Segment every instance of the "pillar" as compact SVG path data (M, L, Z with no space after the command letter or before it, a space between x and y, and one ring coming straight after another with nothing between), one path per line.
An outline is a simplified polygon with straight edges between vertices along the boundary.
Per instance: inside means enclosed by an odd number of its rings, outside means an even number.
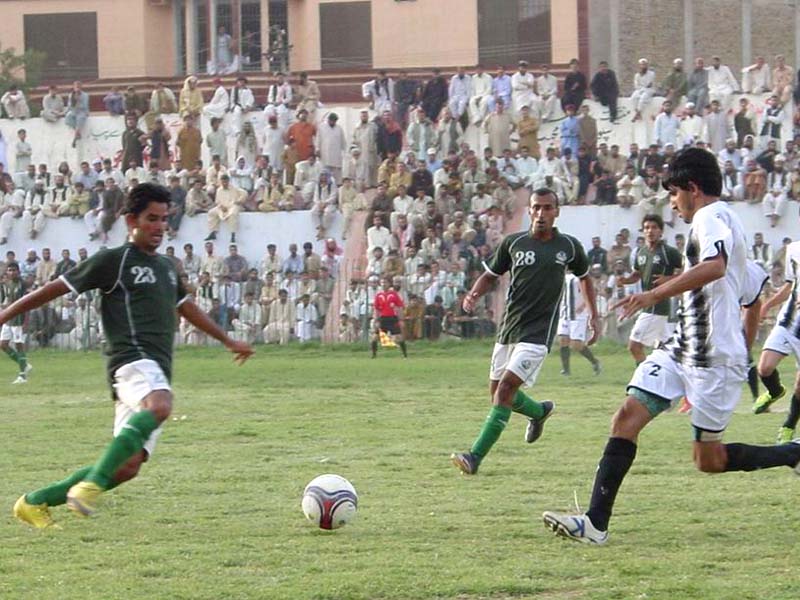
M752 64L752 41L751 37L752 15L752 0L742 0L741 6L742 16L742 67Z
M197 18L197 11L196 0L186 0L186 6L184 22L185 26L186 69L188 74L196 74L198 71L197 58L198 51L196 30Z
M693 68L694 57L694 13L693 0L684 0L684 60L686 72L690 72Z
M269 0L260 0L261 32L261 70L267 72L269 71L269 61L265 55L270 51L270 37L269 33L270 25Z
M609 20L610 26L609 30L610 40L610 48L608 60L610 68L619 74L620 65L619 61L620 19L620 13L619 6L620 0L610 0L609 5Z

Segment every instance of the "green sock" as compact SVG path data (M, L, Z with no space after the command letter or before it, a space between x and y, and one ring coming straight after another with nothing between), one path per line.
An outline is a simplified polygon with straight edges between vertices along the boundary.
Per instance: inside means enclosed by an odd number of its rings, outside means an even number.
M24 374L26 370L27 366L27 360L25 352L21 350L17 350L17 360L20 370L20 372Z
M478 437L472 445L471 452L476 455L481 459L488 453L494 444L499 438L507 424L512 410L504 406L493 406L484 424Z
M44 503L51 507L60 505L65 503L68 490L74 485L82 481L91 470L91 466L86 466L76 471L63 480L26 494L26 502L36 505Z
M540 402L535 401L520 390L518 389L512 401L512 410L529 418L538 419L544 416L544 410Z
M119 468L133 456L142 450L143 446L154 430L158 428L159 424L152 412L148 410L142 410L131 417L122 430L107 447L102 457L98 460L84 479L95 483L106 490L111 488L114 475Z
M19 355L15 349L14 349L10 346L7 347L3 349L5 353L9 356L9 358L19 365L20 361Z

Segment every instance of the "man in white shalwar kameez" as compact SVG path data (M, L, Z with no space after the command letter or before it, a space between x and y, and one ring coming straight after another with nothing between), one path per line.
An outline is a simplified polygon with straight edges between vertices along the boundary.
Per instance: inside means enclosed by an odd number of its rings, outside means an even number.
M634 77L634 90L631 96L631 102L635 112L633 119L634 122L641 120L643 112L652 99L655 93L655 72L649 68L648 60L643 58L639 60L639 70Z
M278 121L278 125L282 132L288 128L292 119L292 112L290 108L290 104L293 96L291 84L286 81L283 73L278 73L276 82L269 86L267 97L267 105L263 110L268 120L270 116L276 116Z
M203 113L208 119L215 118L224 119L225 116L229 109L230 103L229 94L222 84L221 79L217 78L212 82L217 86L211 101L203 107Z
M342 168L347 148L347 144L344 131L338 123L338 115L332 112L327 115L326 123L320 125L317 131L317 142L319 155L323 168L329 172L333 179L337 184L341 182L342 172Z
M718 100L723 112L727 112L731 104L732 95L739 90L739 84L728 67L721 64L719 56L712 57L712 66L707 69L708 75L709 101Z
M536 78L536 91L540 98L541 106L541 122L553 120L557 117L559 104L558 100L558 80L554 75L550 74L548 65L542 65L542 75Z
M770 91L772 87L771 82L771 70L769 65L761 55L756 58L756 63L742 69L742 92L760 95Z
M536 116L541 114L540 100L535 91L535 78L533 74L527 71L528 64L527 61L522 60L518 62L519 70L511 76L512 99L512 116L518 118L522 106L528 106Z
M238 77L235 84L230 93L230 111L233 117L232 124L232 134L237 137L242 129L245 114L255 109L255 99L253 93L247 85L247 79L244 77Z
M484 71L482 65L477 65L477 71L472 77L472 95L468 104L470 124L481 125L487 114L489 101L492 97L492 84L493 80L492 76Z
M470 98L472 95L472 79L465 72L465 68L458 66L456 74L450 79L448 105L452 116L455 120L459 120L466 109Z
M310 294L303 294L299 302L296 307L296 319L295 332L298 340L302 343L310 341L315 338L316 325L318 317L317 307L310 303Z

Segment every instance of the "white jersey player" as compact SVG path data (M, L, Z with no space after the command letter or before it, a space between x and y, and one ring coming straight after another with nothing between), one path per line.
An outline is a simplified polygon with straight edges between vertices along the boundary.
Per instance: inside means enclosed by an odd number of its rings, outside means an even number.
M570 358L572 349L586 358L592 365L595 375L599 374L601 370L600 364L586 344L588 337L588 331L589 311L580 289L580 280L569 271L565 277L564 290L561 303L557 334L559 338L560 352L562 364L561 375L570 375Z
M800 367L800 312L798 282L800 271L800 242L792 242L786 249L784 278L785 282L781 289L762 306L761 314L762 320L771 308L783 302L776 323L764 345L758 366L758 374L768 391L757 398L752 410L757 414L766 412L769 406L786 394L786 389L781 383L777 366L785 356L794 355L798 367ZM789 413L778 435L779 441L792 440L800 413L800 375L798 375Z
M618 490L636 455L638 435L649 422L682 396L687 396L693 407L691 418L694 432L693 462L703 472L749 471L780 466L799 467L800 445L792 443L770 446L758 446L722 442L722 437L740 396L747 369L747 350L740 318L740 306L746 281L746 244L743 226L737 215L719 200L722 187L722 176L715 156L704 149L687 148L676 155L670 165L669 176L665 181L673 208L691 225L686 246L684 272L667 282L641 294L632 295L621 302L627 317L666 298L682 294L682 306L676 331L664 348L655 351L637 368L627 389L628 396L613 418L610 437L597 470L589 509L583 516L544 512L544 524L557 534L582 543L604 544L608 537L608 525Z

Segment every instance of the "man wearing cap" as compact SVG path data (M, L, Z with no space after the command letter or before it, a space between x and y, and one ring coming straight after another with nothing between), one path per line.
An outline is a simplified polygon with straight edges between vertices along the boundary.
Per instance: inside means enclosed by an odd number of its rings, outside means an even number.
M762 94L771 90L771 71L763 56L757 56L755 64L746 67L742 69L742 89L744 93Z
M472 95L468 104L470 124L477 125L482 123L488 111L488 104L492 96L492 92L493 78L489 73L485 73L482 65L477 65L476 73L472 77Z
M513 116L518 116L522 106L529 106L536 115L541 114L540 105L540 101L535 91L535 76L527 70L529 64L524 60L520 60L518 64L518 71L511 77L512 95L512 104Z
M452 118L458 121L464 113L467 107L469 100L473 93L472 86L472 79L465 73L465 69L459 66L455 75L451 78L448 93L449 96L448 105Z
M736 140L730 137L726 142L725 148L722 149L718 154L719 165L724 166L726 162L730 161L738 172L742 167L742 156L736 146Z
M329 172L334 182L340 183L345 153L347 149L347 144L344 132L342 128L338 123L338 115L332 112L327 115L326 123L321 125L317 135L317 142L319 150L320 161L323 168Z
M614 123L617 119L617 106L619 94L619 84L615 72L610 69L606 61L601 61L598 66L598 70L594 75L591 82L591 90L594 98L604 106L608 106L610 122Z
M764 214L769 220L771 227L775 227L779 221L784 212L787 201L788 192L791 184L789 172L785 168L785 157L779 154L773 159L774 165L773 171L767 174L766 188L766 192L763 199L763 204Z
M683 147L693 145L698 140L702 139L703 135L704 123L703 118L696 114L696 108L694 102L688 102L685 108L685 112L680 124L679 131L680 143Z
M732 95L739 89L739 85L729 68L722 64L719 55L712 57L712 65L708 70L708 83L709 97L711 101L718 100L723 111L726 112L730 106Z
M680 57L673 60L673 69L662 82L660 88L661 94L668 100L672 102L673 107L677 107L681 102L688 90L688 81L683 68L683 61Z
M235 234L238 228L238 217L247 198L246 192L230 185L230 178L227 171L220 176L220 186L216 192L214 206L208 212L208 224L210 232L206 239L208 241L216 239L222 220L227 223L231 231L231 244L236 242Z
M639 70L634 77L634 90L631 96L631 100L635 113L632 121L635 122L642 119L642 113L650 102L655 92L655 72L649 68L648 60L643 58L638 60Z

